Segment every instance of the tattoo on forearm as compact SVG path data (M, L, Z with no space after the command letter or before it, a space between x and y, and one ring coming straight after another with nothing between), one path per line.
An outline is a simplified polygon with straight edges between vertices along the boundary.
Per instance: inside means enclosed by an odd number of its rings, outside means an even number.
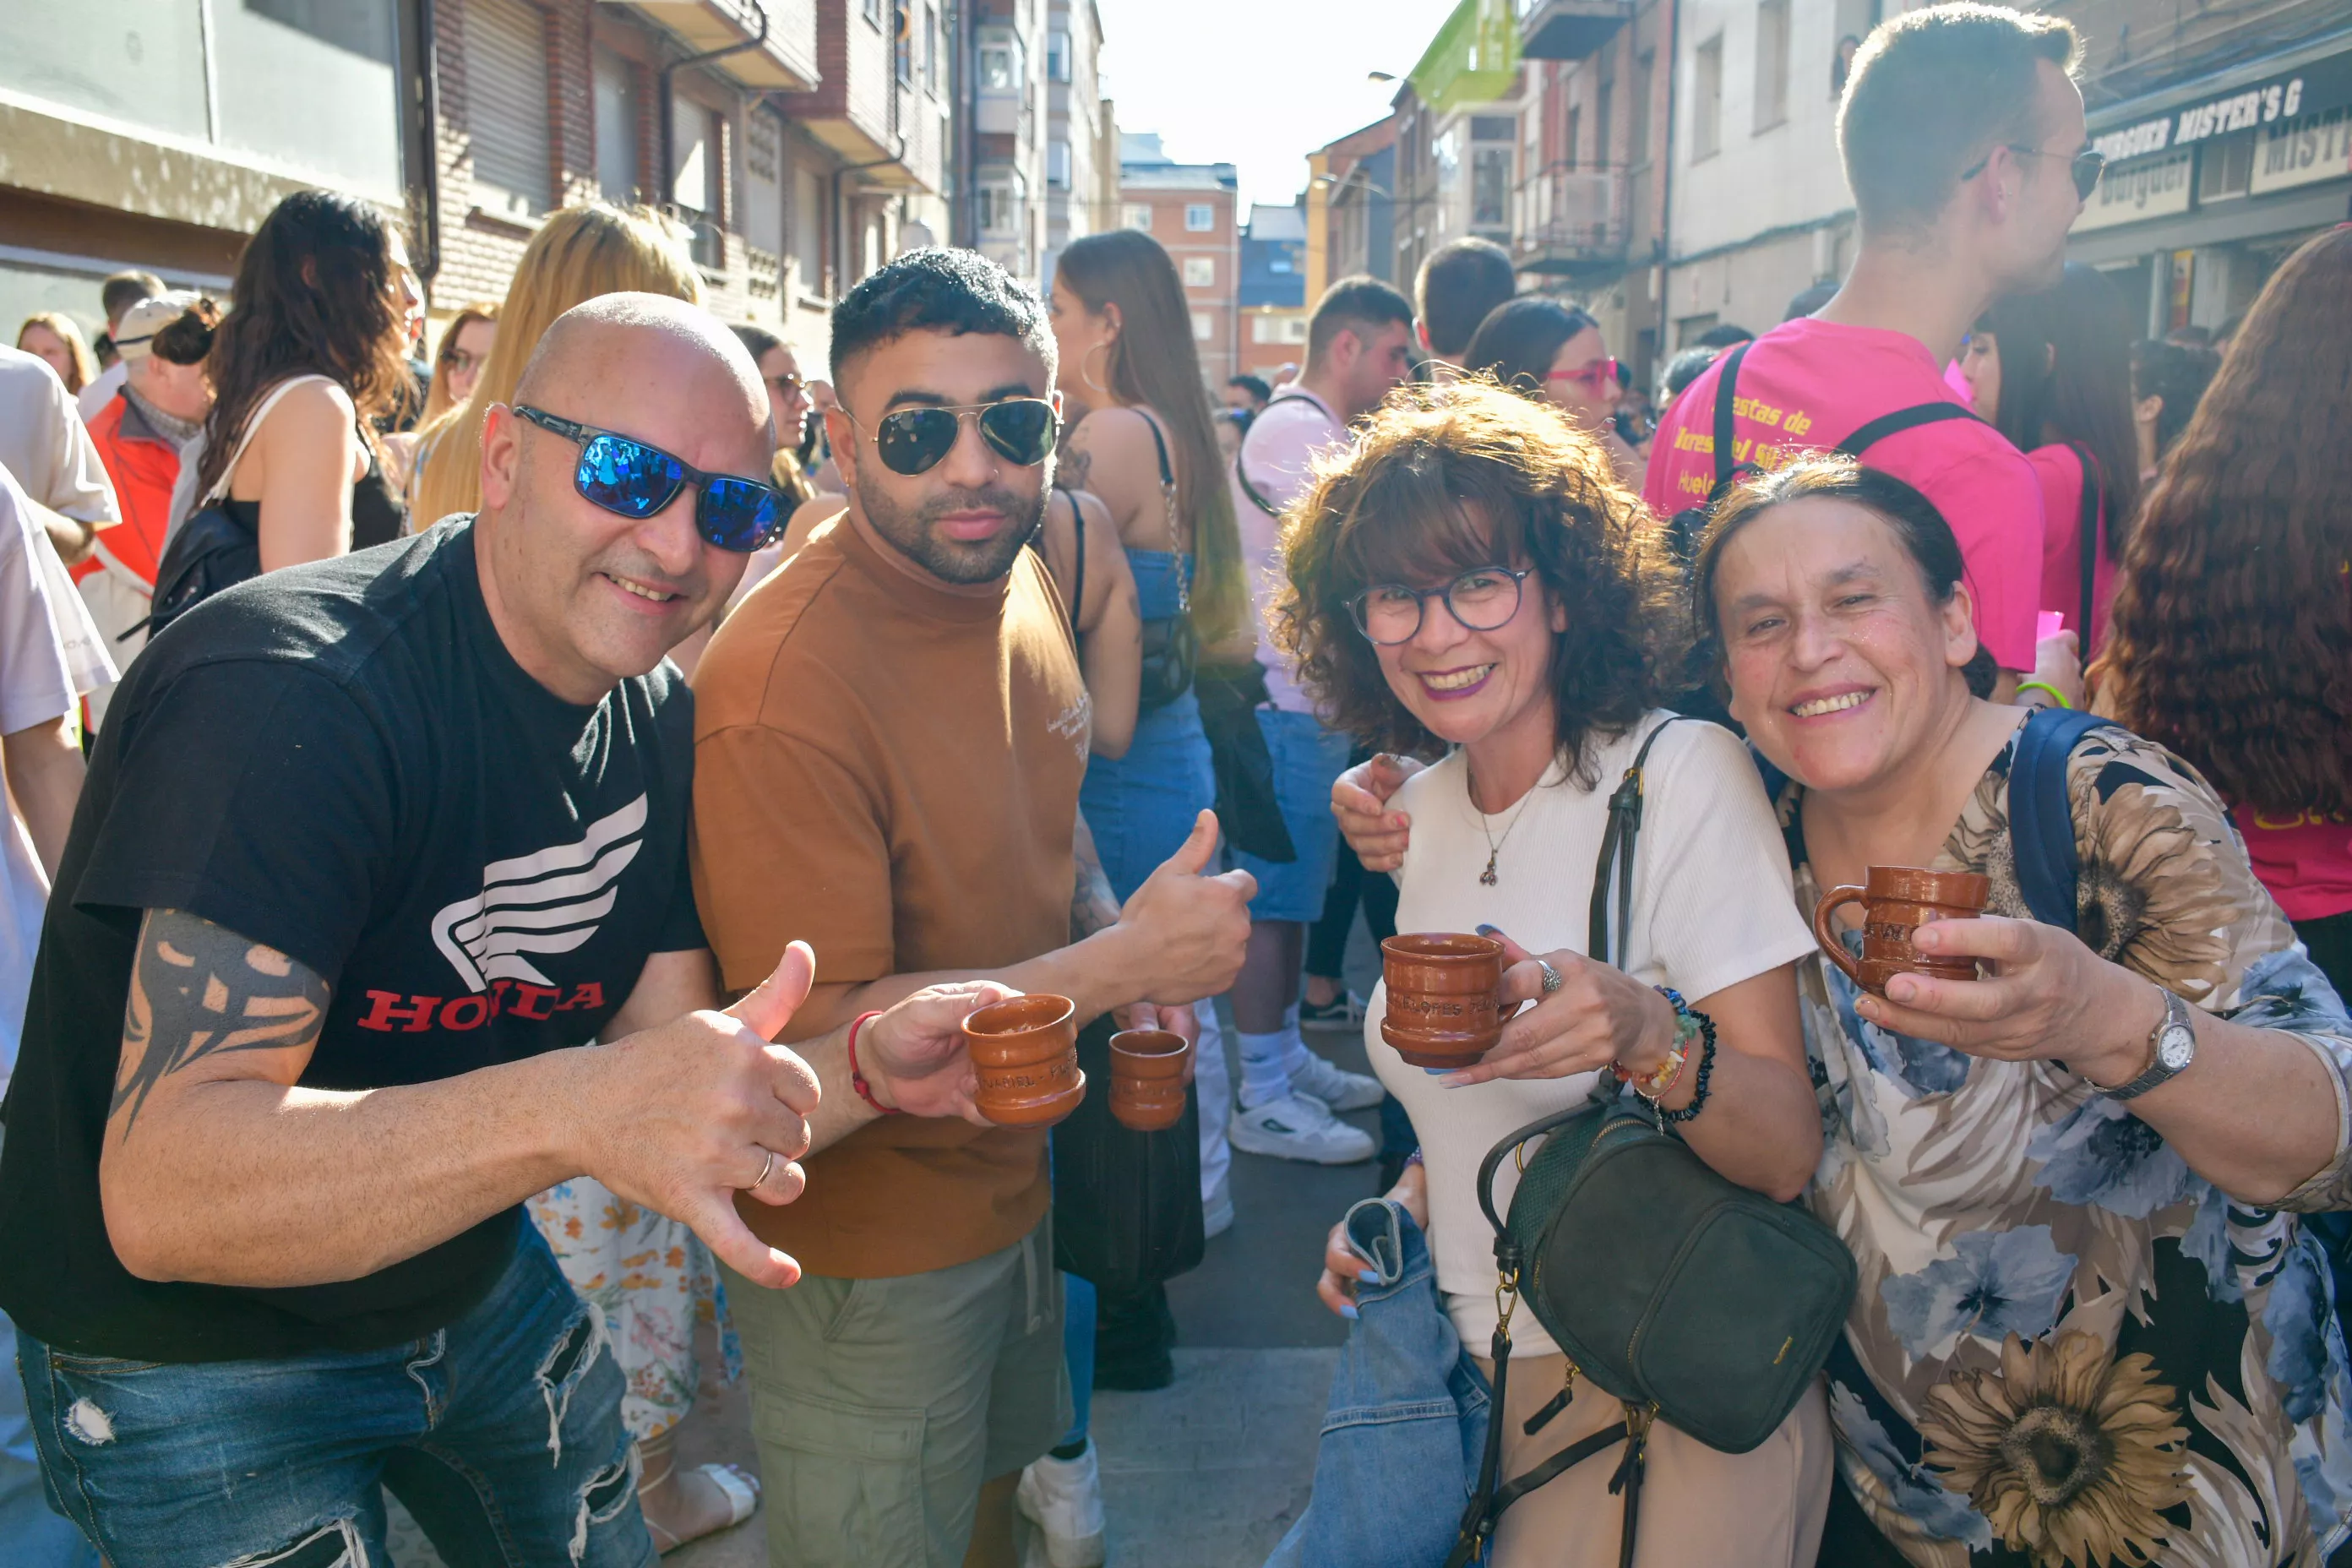
M1090 834L1080 832L1076 843L1076 874L1070 911L1072 941L1080 941L1118 922L1120 909L1093 845Z
M330 989L322 979L287 955L183 910L153 910L142 925L126 1006L121 1064L108 1117L121 1116L125 1138L152 1091L163 1079L208 1056L252 1050L308 1048L316 1043L328 1006Z

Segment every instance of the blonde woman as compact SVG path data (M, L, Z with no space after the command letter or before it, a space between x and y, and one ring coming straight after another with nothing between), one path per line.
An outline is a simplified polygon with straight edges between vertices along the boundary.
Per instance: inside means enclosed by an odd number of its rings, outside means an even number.
M77 395L100 374L94 355L79 327L68 318L58 312L40 311L28 316L21 326L15 346L45 361L56 371L70 394Z
M450 514L478 510L481 432L489 405L510 401L526 363L553 319L585 300L617 291L650 292L699 303L700 287L686 229L650 209L596 202L562 209L547 219L522 255L504 301L497 310L495 336L468 397L420 428L416 468L411 491L411 511L420 528Z
M664 1551L749 1517L757 1497L756 1481L730 1467L707 1465L681 1472L672 1455L678 1424L690 1410L701 1377L693 1342L697 1320L719 1311L716 1277L707 1249L684 1224L644 1209L589 1179L579 1177L533 1198L529 1210L572 1286L599 1308L626 1384L622 1417L640 1450L642 1509L656 1545ZM525 251L496 316L497 331L469 396L422 430L414 511L420 524L478 508L481 432L488 407L512 399L522 371L552 321L572 307L604 294L636 290L697 301L699 282L683 229L648 209L593 204L564 209L551 216ZM733 1376L732 1338L721 1319L721 1341Z

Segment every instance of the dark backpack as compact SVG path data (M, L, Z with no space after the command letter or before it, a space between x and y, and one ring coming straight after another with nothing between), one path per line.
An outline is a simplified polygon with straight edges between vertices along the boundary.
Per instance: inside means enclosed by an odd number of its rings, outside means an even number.
M151 615L122 635L122 639L143 628L152 638L191 608L226 588L260 574L257 533L231 516L225 500L201 508L172 534L159 562Z

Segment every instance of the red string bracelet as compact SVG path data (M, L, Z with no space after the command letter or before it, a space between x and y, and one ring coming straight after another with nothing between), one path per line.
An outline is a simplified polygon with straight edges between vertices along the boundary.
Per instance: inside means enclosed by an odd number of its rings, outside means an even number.
M857 1035L864 1026L880 1014L878 1010L862 1014L850 1026L847 1046L852 1088L858 1097L880 1114L887 1116L903 1114L900 1110L882 1104L876 1099L867 1081L858 1065L856 1051Z

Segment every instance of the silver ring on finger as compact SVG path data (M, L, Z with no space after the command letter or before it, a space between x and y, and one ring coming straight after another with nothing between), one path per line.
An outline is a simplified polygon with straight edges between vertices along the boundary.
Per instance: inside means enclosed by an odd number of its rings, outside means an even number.
M1534 960L1542 973L1541 992L1544 995L1553 994L1563 987L1564 980L1560 973L1548 960L1538 957Z
M776 1157L774 1151L762 1148L762 1152L765 1157L761 1171L751 1184L754 1189L763 1185L774 1167Z

